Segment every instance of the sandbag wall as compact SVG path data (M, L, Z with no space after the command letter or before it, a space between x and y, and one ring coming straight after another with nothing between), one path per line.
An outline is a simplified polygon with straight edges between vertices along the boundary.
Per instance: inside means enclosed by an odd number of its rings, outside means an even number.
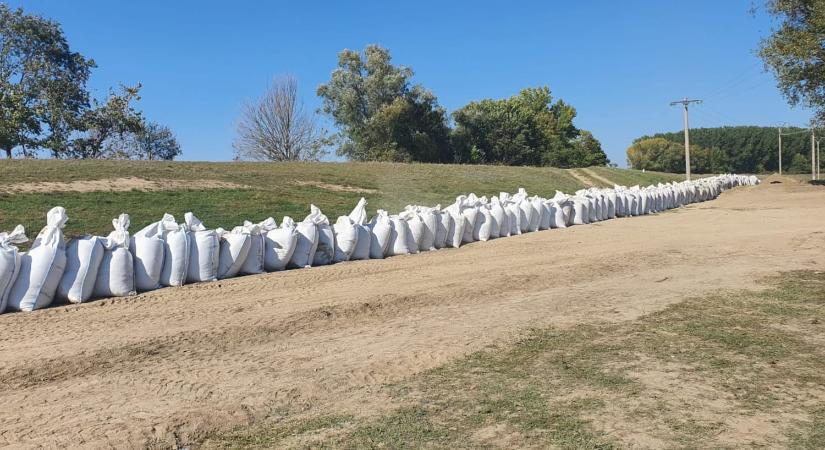
M378 259L446 248L459 248L462 244L624 217L651 214L693 203L714 199L723 191L737 186L760 184L756 176L721 175L696 180L640 187L588 188L569 195L557 191L553 198L530 196L523 188L514 194L504 193L488 198L472 194L458 196L453 204L443 207L410 205L396 215L380 209L367 221L366 200L362 198L348 216L341 216L333 223L313 204L306 219L297 222L285 216L279 226L273 217L258 223L247 222L230 230L208 228L190 212L180 224L169 214L129 236L129 215L123 214L113 220L113 231L107 236L82 236L65 243L62 230L69 218L64 208L56 207L48 212L46 225L37 236L29 252L19 252L17 245L27 241L23 227L19 226L9 233L0 233L0 311L30 311L51 305L54 301L80 303L96 298L128 296L161 288L289 269L311 267L356 260Z

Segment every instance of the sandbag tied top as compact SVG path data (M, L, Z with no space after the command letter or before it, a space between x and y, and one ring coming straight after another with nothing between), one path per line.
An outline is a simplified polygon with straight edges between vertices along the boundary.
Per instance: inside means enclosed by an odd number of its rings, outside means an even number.
M291 217L285 216L282 221L281 226L269 230L265 235L265 269L268 271L279 271L284 269L291 263L297 248L300 234L295 222ZM317 228L313 223L310 228L304 228L308 232L318 233ZM317 243L317 235L316 233L315 238ZM304 256L306 262L307 256Z
M334 235L334 262L342 262L349 261L356 248L359 237L357 228L349 216L340 216L332 228Z
M488 240L492 237L493 221L488 202L486 196L482 196L476 203L477 212L476 216L476 220L474 225L473 238L474 241L481 241L483 242Z
M161 287L161 276L165 263L165 236L167 232L177 230L178 226L172 215L165 214L162 220L149 225L133 234L129 247L133 257L136 290L141 292L150 291Z
M388 253L389 249L390 240L392 232L392 225L388 212L379 208L369 224L371 234L370 239L370 259L382 259Z
M358 202L356 206L348 216L352 223L358 225L367 225L367 216L366 207L367 203L366 199L362 197Z
M45 307L51 304L66 266L66 256L62 230L68 220L65 209L61 207L56 207L47 212L47 224L38 235L29 251L21 255L20 272L12 287L8 300L7 307L12 310L29 311Z
M191 234L190 256L186 279L187 283L199 282L216 281L218 276L218 272L220 249L220 243L218 235L214 230L207 230L201 221L191 212L185 213L185 223L188 230Z
M20 269L20 254L17 245L27 242L28 238L25 234L25 228L21 225L17 225L11 233L4 232L0 233L0 313L4 312L6 308L9 294L12 286L18 276Z
M491 230L491 237L506 237L510 235L510 227L509 218L498 196L493 196L490 200L490 213L495 224Z
M162 233L164 254L160 282L164 286L181 286L185 284L188 272L190 261L191 238L189 228L185 223L181 224L176 223L174 216L165 213L158 226Z
M253 233L260 237L260 230L257 224L245 220L244 225L235 227L230 232L218 227L215 231L219 238L219 258L217 278L222 279L234 277L238 275L243 265L248 258Z
M310 214L305 218L304 222L311 222L316 225L318 233L318 239L316 249L310 261L312 266L319 266L331 264L334 260L335 248L334 234L327 217L321 211L316 205L310 205Z
M474 235L477 222L477 217L479 213L479 198L473 193L471 193L465 197L460 195L457 199L457 203L461 202L462 214L465 220L464 229L464 233L462 237L462 243L470 243L475 241Z
M458 196L455 202L442 210L442 218L448 222L446 245L447 247L458 248L462 244L467 221L463 213L466 205L466 196Z
M263 273L265 269L266 234L272 230L277 229L277 224L274 218L270 217L265 220L256 224L246 221L243 226L235 228L231 231L236 232L241 228L243 233L249 234L249 247L246 258L239 271L239 274L250 275Z
M114 230L101 241L104 249L103 256L95 283L94 297L117 297L135 295L136 291L134 263L134 256L130 250L130 235L128 231L130 224L130 215L123 213L112 221Z
M317 207L311 204L311 213L303 221L296 224L296 229L298 233L296 246L288 267L297 268L306 268L312 266L314 261L314 257L318 247L320 235L319 226L316 221L321 222L328 219L320 211Z

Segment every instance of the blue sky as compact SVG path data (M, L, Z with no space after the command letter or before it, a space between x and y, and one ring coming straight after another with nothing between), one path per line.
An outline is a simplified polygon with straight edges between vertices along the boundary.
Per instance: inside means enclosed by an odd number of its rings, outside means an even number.
M185 160L231 160L234 123L244 102L261 94L273 76L288 73L297 76L306 106L315 110L320 103L314 92L335 67L337 52L344 48L359 49L374 42L389 48L395 63L410 66L415 72L414 81L432 90L449 112L475 99L508 97L523 87L549 85L554 94L578 109L577 126L593 131L612 161L625 165L625 150L633 138L653 132L679 130L682 126L682 112L668 103L685 96L704 99L704 104L691 109L691 127L746 124L771 125L781 121L803 126L811 116L807 110L789 108L755 54L760 39L769 33L772 23L763 13L749 14L750 7L761 0L623 1L387 2L243 1L102 1L16 0L7 3L61 22L73 49L95 59L99 67L94 70L90 88L100 97L119 83L143 83L140 107L148 118L171 127L181 143Z

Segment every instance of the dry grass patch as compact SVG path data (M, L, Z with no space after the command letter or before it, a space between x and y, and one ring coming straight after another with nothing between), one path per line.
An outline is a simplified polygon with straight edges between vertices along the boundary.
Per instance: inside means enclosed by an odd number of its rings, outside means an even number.
M405 383L385 387L399 407L394 413L376 418L331 415L282 417L280 423L265 422L253 428L210 438L205 446L229 447L249 445L336 448L636 448L730 448L748 446L765 447L820 448L825 439L825 348L820 344L825 332L825 273L808 271L788 274L766 281L766 290L721 294L687 301L632 322L558 330L534 330L516 344L475 353L458 362L422 374Z

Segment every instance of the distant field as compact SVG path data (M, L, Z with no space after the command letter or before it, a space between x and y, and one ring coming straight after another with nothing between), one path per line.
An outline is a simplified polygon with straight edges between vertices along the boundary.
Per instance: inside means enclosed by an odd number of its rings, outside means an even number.
M512 192L523 186L531 194L552 196L557 189L569 193L584 187L659 183L682 179L680 175L598 167L570 170L550 168L376 163L226 163L110 161L0 160L0 230L8 230L21 222L33 236L44 224L46 211L53 206L65 206L70 219L65 231L68 236L84 234L106 234L111 228L111 219L125 211L132 216L132 232L160 218L164 212L173 213L180 222L185 212L192 211L209 227L231 228L245 220L260 221L272 215L280 222L285 214L299 220L308 214L310 203L317 204L331 220L350 211L360 197L367 197L370 213L379 208L395 212L408 204L447 205L460 193L474 192L480 195L496 195L501 191ZM131 180L114 182L125 177Z

